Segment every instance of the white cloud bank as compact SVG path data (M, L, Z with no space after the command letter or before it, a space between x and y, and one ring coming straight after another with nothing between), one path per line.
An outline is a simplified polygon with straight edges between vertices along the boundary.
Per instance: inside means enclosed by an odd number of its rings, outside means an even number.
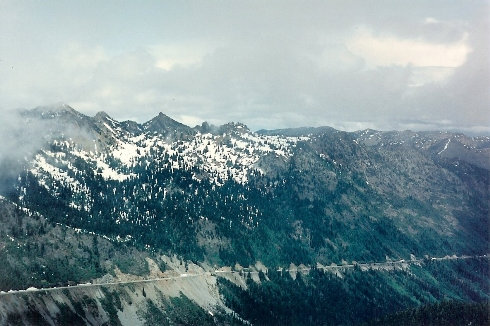
M467 56L472 50L467 43L469 34L465 33L461 39L456 42L446 43L435 43L420 39L406 39L393 36L379 36L375 34L367 29L363 28L351 39L347 41L347 46L350 51L366 60L369 66L411 65L417 67L438 67L455 68L460 66L465 63Z

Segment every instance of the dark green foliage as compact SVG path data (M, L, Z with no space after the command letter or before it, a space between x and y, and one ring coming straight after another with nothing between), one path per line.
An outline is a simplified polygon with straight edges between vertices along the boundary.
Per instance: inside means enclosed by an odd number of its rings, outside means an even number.
M147 275L149 272L148 262L143 258L132 255L120 255L120 254L115 257L114 261L117 266L123 273L137 275Z
M370 323L370 325L389 326L416 326L420 325L435 326L444 326L448 325L461 326L471 325L478 326L486 326L490 324L490 306L488 302L482 303L469 303L453 301L446 301L434 304L430 304L420 307L403 311L395 314L390 315Z
M181 294L180 297L174 297L170 298L170 306L171 314L176 324L185 325L214 325L214 321L212 317L205 310L198 306L192 301L188 299L185 295Z
M151 300L147 300L147 311L145 317L145 325L151 326L156 325L163 325L161 326L171 325L171 320L166 315L164 311L162 311L162 308L158 308Z
M48 324L46 320L44 318L38 311L34 310L28 310L28 311L24 313L20 316L16 314L9 314L6 319L6 325L15 326L22 326L26 324L26 322L33 325L46 325Z
M83 300L74 300L71 295L70 291L69 291L66 289L65 289L62 291L64 295L68 297L72 305L75 310L75 313L81 316L84 316L85 314L85 313L82 302L89 298L88 297L84 297Z
M442 293L447 292L446 296L454 299L468 301L480 301L488 299L490 291L490 285L488 281L488 275L490 275L490 268L488 258L479 258L475 259L438 261L430 261L422 267L411 267L414 274L423 281L425 286L432 289L432 293ZM427 278L428 274L432 277Z
M82 316L77 313L72 311L68 305L64 304L58 304L58 308L60 309L60 313L56 316L56 323L60 325L65 325L82 326L86 325L86 323L83 318Z
M61 145L51 149L65 153L67 159L82 173L69 175L96 195L89 199L54 180L50 191L39 185L35 176L28 172L22 175L20 183L26 190L24 204L48 216L50 220L114 237L130 235L135 246L169 254L176 254L193 261L210 260L216 264L233 265L237 262L247 267L259 260L269 265L282 265L306 263L340 263L340 259L362 261L381 261L387 256L408 258L410 254L421 255L443 255L449 253L485 253L488 246L488 230L477 226L488 223L488 171L468 163L455 165L417 147L419 135L383 134L389 144L399 137L408 144L401 147L365 145L357 141L358 134L324 130L309 141L298 143L291 158L285 162L272 157L263 158L274 168L266 176L251 172L247 185L217 178L220 186L206 178L199 181L194 177L204 173L199 166L189 167L177 153L172 154L160 147L151 147L149 156L141 157L130 167L123 165L108 152L107 162L110 166L133 176L123 181L105 180L97 171L95 163L82 160ZM203 217L213 228L213 248L198 242ZM456 228L447 215L457 219L461 227ZM80 210L70 207L73 202L87 210ZM52 165L60 164L50 157L45 157ZM173 163L179 164L179 169L169 169ZM95 262L96 272L101 267ZM129 263L121 262L122 268Z
M413 270L414 274L409 271L361 271L358 267L348 271L341 278L314 268L308 275L297 274L296 279L292 279L287 272L283 273L274 271L268 273L269 281L262 279L261 283L255 283L250 278L247 282L248 290L244 290L225 279L219 278L220 291L227 305L244 318L258 325L356 325L386 316L394 312L448 298L464 300L468 302L483 302L489 299L488 292L476 292L476 289L485 289L485 280L488 270L484 261L476 261L433 262L425 269L421 267Z
M245 318L258 325L297 325L348 324L357 324L383 312L396 310L403 307L403 298L395 294L377 292L370 284L376 284L383 283L379 275L349 274L344 281L329 274L319 274L305 282L300 277L295 280L287 276L276 276L272 274L271 280L257 284L248 282L249 289L245 292L225 280L220 280L221 285L228 289L222 292L228 305Z
M154 260L157 264L160 270L161 271L163 272L167 270L168 268L168 267L164 261L159 257L156 257Z
M178 297L173 297L168 300L164 299L163 304L159 305L150 300L147 300L147 312L145 316L146 324L147 325L214 325L221 324L221 322L217 323L212 316L200 307L194 302L187 298L185 295L182 294ZM222 319L227 320L227 317L219 317Z
M203 169L199 163L191 166L183 155L185 142L193 140L194 130L175 123L167 117L160 116L147 125L152 134L168 136L165 140L174 150L155 144L128 166L120 163L108 149L101 157L108 166L130 177L122 181L105 179L95 161L82 159L63 141L48 147L55 155L40 154L48 163L64 172L76 182L68 185L47 174L40 175L27 168L9 188L8 199L45 217L29 216L14 208L0 210L0 262L0 288L6 289L63 284L96 278L111 272L111 266L116 266L126 273L144 275L148 273L147 256L156 257L161 253L211 265L248 266L260 261L269 267L323 263L386 261L386 255L393 259L454 254L480 255L488 251L489 201L488 142L452 134L397 132L380 133L370 130L354 133L342 132L327 128L296 130L288 133L313 132L311 139L297 142L286 156L264 153L256 164L267 173L251 170L244 185L233 181L231 168L226 179ZM274 272L259 275L261 285L250 282L248 292L226 283L222 289L230 305L246 317L260 324L288 324L357 323L381 317L387 313L449 298L468 302L486 300L489 294L487 261L434 262L427 258L425 267L412 266L410 272L362 272L359 267L347 272L342 280L314 269L309 276L298 275L296 279L280 277ZM162 316L155 313L155 321L164 322L171 312L177 313L172 318L186 324L192 320L177 319L187 314L204 322L211 318L182 297L166 303L165 310L156 303L149 303L149 310L165 311ZM112 147L115 136L104 134L101 125L86 117L78 120L92 132L101 152ZM235 146L231 136L240 138L233 123L213 131L220 133L217 146ZM117 240L126 239L125 244L110 244L100 236L79 235L65 226L78 228ZM134 123L119 125L139 135L145 128ZM107 309L113 317L118 304L108 293ZM459 144L443 153L450 141ZM239 167L239 163L228 160L227 167Z
M0 289L6 290L13 289L22 289L30 286L43 287L50 285L66 285L69 281L74 282L79 282L101 276L101 271L98 272L96 266L93 261L87 260L81 257L77 260L71 259L65 255L58 257L43 256L32 250L28 249L29 242L24 246L19 248L13 245L7 247L7 252L0 252L0 258L4 263L0 265ZM23 260L18 260L14 257L23 257Z
M85 282L102 276L111 271L101 266L101 261L111 261L116 263L123 272L144 275L149 271L145 255L133 248L128 248L127 244L112 243L101 237L75 231L66 227L53 225L47 222L44 218L34 215L30 216L19 210L14 205L4 202L0 202L0 221L2 225L0 232L0 274L0 290L23 289L33 286L38 288L47 287L72 285Z
M118 293L110 290L102 286L102 290L104 294L104 297L99 299L100 302L105 311L109 316L109 325L113 325L116 326L120 325L119 319L117 314L118 310L121 311L123 310L120 297Z

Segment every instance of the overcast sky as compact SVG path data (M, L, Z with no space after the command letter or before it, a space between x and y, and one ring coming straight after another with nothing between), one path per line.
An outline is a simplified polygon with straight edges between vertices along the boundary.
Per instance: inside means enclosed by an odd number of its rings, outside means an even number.
M104 110L118 120L131 119L142 123L161 112L192 126L205 120L217 124L233 121L243 122L252 129L326 125L345 130L371 128L384 130L399 129L456 129L473 134L490 134L490 72L489 29L490 9L488 1L428 1L263 1L19 1L0 0L0 111L63 102L88 115Z

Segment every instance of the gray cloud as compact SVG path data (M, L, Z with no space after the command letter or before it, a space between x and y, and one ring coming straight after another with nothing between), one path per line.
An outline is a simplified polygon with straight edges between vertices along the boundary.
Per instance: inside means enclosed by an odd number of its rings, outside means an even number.
M28 111L22 110L9 110L2 112L2 125L0 129L0 174L0 193L4 194L9 191L15 180L19 175L22 170L26 168L25 164L54 139L59 139L60 136L75 139L84 146L93 146L94 135L82 120L76 121L60 113L68 109L65 105L54 105L47 108L40 107L39 110ZM46 112L51 111L52 113L45 116L41 116L39 112Z
M63 101L89 115L103 109L116 118L146 121L161 111L189 125L205 120L218 124L233 120L245 122L253 129L328 125L347 130L370 128L384 129L427 128L456 129L474 133L490 133L488 111L489 100L488 7L487 2L476 2L471 7L464 1L376 2L360 5L358 1L329 2L323 1L253 1L212 4L199 2L182 4L134 3L116 4L109 1L102 4L69 3L53 5L49 10L34 3L5 2L0 14L0 108L33 107L42 104ZM449 68L450 63L459 62L466 57L464 64ZM359 47L354 51L351 43L356 40ZM414 50L403 58L398 55Z
M17 177L24 167L25 161L34 155L50 137L48 131L50 127L46 121L38 120L32 123L27 123L27 120L22 116L20 111L14 110L10 110L2 112L2 126L0 129L0 139L3 139L0 143L0 193L4 193L13 183L13 179Z

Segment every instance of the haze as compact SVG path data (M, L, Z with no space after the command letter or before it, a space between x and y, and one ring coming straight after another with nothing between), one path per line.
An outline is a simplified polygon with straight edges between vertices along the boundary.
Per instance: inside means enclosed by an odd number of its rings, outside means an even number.
M88 115L104 110L118 120L147 121L161 111L182 122L192 126L205 120L217 124L233 121L243 122L252 129L326 125L345 130L372 129L457 130L472 134L490 134L489 104L490 100L489 1L483 1L197 1L2 1L0 5L0 111L63 102Z

